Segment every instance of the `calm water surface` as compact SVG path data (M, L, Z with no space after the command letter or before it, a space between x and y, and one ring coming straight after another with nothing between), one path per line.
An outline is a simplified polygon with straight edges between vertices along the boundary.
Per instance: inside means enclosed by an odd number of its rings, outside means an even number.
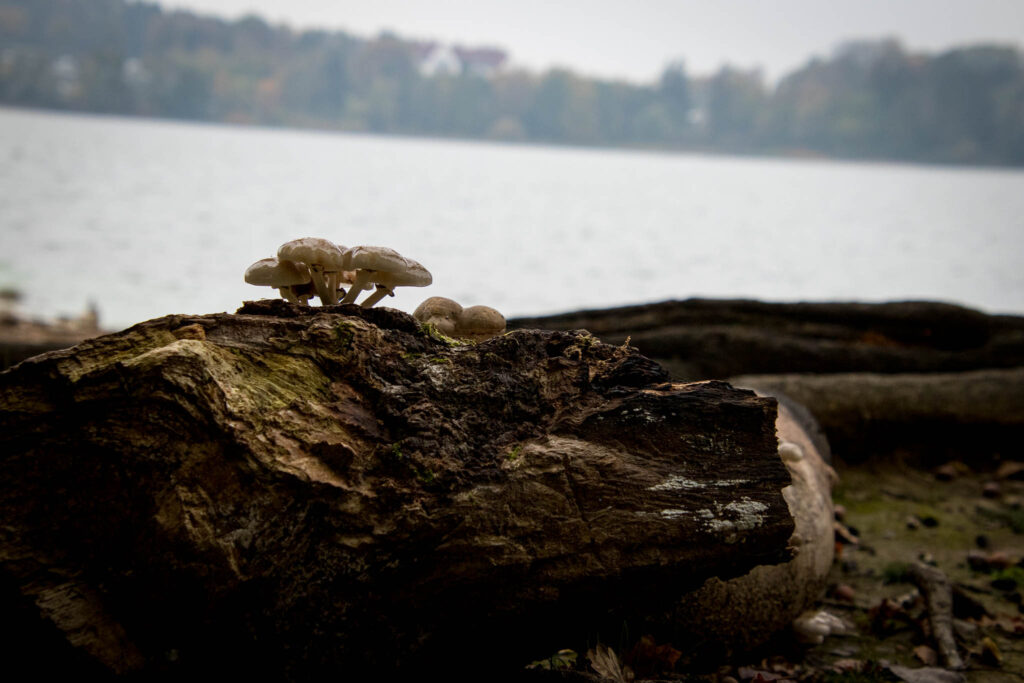
M760 159L501 145L250 128L57 114L0 109L0 282L24 290L23 310L40 318L78 313L95 301L107 326L120 327L164 314L233 311L241 301L273 294L242 283L247 265L275 253L278 244L299 236L324 236L344 245L385 244L424 264L434 275L433 287L401 290L387 304L410 312L427 296L448 296L465 304L489 304L511 316L700 296L743 297L782 301L929 299L961 303L992 312L1024 313L1024 173L1020 171Z

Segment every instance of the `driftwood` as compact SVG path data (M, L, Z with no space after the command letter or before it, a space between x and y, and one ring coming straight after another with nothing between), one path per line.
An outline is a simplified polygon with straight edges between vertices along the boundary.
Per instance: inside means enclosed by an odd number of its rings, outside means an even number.
M996 316L953 305L929 302L861 303L806 303L782 304L753 301L693 299L509 320L509 328L551 329L555 330L586 329L607 343L618 344L628 337L641 352L662 364L679 380L723 379L744 374L871 372L880 373L958 372L986 368L1010 368L1024 365L1024 317Z
M455 345L431 335L399 311L343 306L305 310L280 301L243 306L238 315L170 316L34 358L0 374L0 580L17 605L11 626L24 636L17 656L77 671L83 660L108 671L172 676L221 671L306 680L314 674L444 666L450 679L498 657L513 667L594 637L617 635L623 621L660 613L714 576L726 580L762 565L791 561L794 523L783 489L792 481L777 452L775 402L718 382L679 384L634 349L603 344L585 333L518 331L479 345Z
M817 418L836 452L846 460L856 460L872 455L885 455L898 452L920 456L935 463L949 458L981 460L1015 456L1024 437L1024 368L954 373L906 374L845 373L826 375L774 375L737 377L731 380L734 384L786 395L808 407Z
M509 328L586 329L610 344L627 339L681 380L718 379L786 394L808 407L821 424L833 448L847 460L902 452L936 461L953 457L987 459L1016 454L1024 433L1024 317L991 315L957 306L932 302L775 304L754 301L693 299L509 321Z

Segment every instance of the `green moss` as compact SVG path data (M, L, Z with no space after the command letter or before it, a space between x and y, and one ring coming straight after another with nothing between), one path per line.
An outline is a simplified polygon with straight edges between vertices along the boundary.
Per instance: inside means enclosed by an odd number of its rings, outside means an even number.
M520 457L523 449L523 445L519 444L512 448L509 453L506 454L506 460L513 461Z
M399 443L393 443L390 450L390 455L395 459L401 461L404 457Z
M907 583L911 581L909 577L909 572L910 564L903 562L891 562L884 567L882 571L883 582L886 584L901 583Z
M422 323L420 327L423 332L429 337L435 340L450 346L460 346L473 344L471 341L455 339L446 335L438 330L436 326L431 323Z
M1014 534L1024 534L1024 508L1003 510L995 510L979 507L978 512L980 515L1010 528Z
M340 321L333 328L336 341L341 349L346 349L350 347L355 336L357 327L353 324L346 321Z
M1011 582L1015 584L1018 589L1024 587L1024 568L1016 566L1012 566L1005 569L998 570L992 574L992 581L996 581Z
M575 666L578 659L577 653L570 649L563 649L545 659L534 661L525 668L532 669L553 670L557 671L562 670L572 670Z
M414 467L415 478L421 483L428 485L432 483L436 480L436 474L429 468L421 470L421 469Z

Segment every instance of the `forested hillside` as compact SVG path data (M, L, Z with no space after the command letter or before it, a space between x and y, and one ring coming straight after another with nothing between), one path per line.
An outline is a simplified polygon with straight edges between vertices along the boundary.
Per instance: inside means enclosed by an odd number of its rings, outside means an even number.
M0 0L0 104L230 122L535 142L1013 165L1024 164L1024 58L1016 46L981 45L934 54L911 53L893 39L842 44L826 59L815 59L770 88L759 73L725 67L711 75L689 75L681 64L669 64L656 84L637 84L591 78L560 69L537 74L508 68L506 54L495 48L447 46L385 34L366 39L338 31L297 31L252 17L231 21L122 0Z

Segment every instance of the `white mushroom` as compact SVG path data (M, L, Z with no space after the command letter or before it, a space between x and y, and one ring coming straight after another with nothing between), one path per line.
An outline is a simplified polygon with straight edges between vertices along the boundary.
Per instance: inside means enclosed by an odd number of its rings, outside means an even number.
M296 292L296 287L310 283L311 276L304 264L271 257L256 262L247 269L244 275L245 282L255 285L277 287L282 297L294 303L301 304L305 303Z
M456 322L455 337L481 342L501 334L506 330L506 320L499 311L487 306L478 305L465 308L459 315Z
M314 286L322 304L327 305L337 303L337 273L346 269L346 249L324 238L305 237L287 242L278 249L277 258L305 263L309 268Z
M434 325L438 331L450 337L455 337L458 316L463 312L462 306L453 300L445 297L430 297L421 303L412 315L421 323Z
M823 643L827 636L835 634L840 635L848 632L848 626L842 619L826 611L807 611L798 616L794 621L792 625L798 640L802 643L811 645Z
M377 284L377 290L362 303L362 307L371 307L385 296L394 294L393 289L398 286L426 286L432 283L432 276L421 264L400 254L394 250L386 247L372 246L358 246L350 248L346 255L347 269L356 269L356 279L348 293L340 303L354 303L359 293L370 282Z

